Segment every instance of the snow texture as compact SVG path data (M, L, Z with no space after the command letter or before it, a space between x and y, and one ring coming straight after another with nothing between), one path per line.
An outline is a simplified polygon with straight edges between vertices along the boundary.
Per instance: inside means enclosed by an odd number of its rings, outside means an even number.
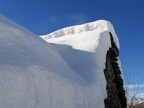
M114 40L119 48L119 43L116 35L110 22L104 21L102 20L87 24L74 26L62 29L55 32L42 37L43 39L30 32L17 24L1 15L0 16L0 108L104 108L104 100L107 96L106 87L106 82L103 71L105 67L105 63L107 50L111 47L110 40L109 31L114 35ZM42 40L45 39L46 41Z

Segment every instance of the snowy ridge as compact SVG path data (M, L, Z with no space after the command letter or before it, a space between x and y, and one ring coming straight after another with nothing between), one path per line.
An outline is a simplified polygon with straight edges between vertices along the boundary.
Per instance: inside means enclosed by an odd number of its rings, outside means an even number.
M119 47L119 44L118 39L114 31L113 27L110 22L104 20L101 20L97 21L81 25L80 25L69 27L59 30L47 35L41 37L49 43L56 49L57 49L62 57L72 70L79 74L81 76L85 79L86 79L92 83L96 83L103 79L102 83L104 81L103 72L103 71L105 67L106 58L106 54L109 49L111 46L111 42L109 32L113 33L114 39L117 46ZM102 77L97 77L100 76Z
M99 30L113 32L111 33L115 36L113 37L115 41L115 44L116 42L118 49L119 47L119 42L116 34L111 23L109 21L103 20L99 20L94 22L93 22L80 25L72 26L61 29L46 35L43 35L39 36L46 40L52 38L63 37L61 36L70 35L77 34L88 31Z
M104 74L105 65L106 61L106 56L107 52L111 46L110 34L108 33L110 32L112 33L115 43L119 49L119 42L114 30L113 27L110 22L102 20L100 20L98 21L81 25L73 26L69 27L59 30L47 35L41 37L54 47L60 54L64 61L68 64L70 68L85 79L91 84L93 84L93 87L100 88L96 85L100 85L102 87L100 87L104 94L105 94L106 90L101 88L106 88L106 82ZM101 107L99 106L95 106L99 108ZM101 89L97 90L98 91Z
M1 50L0 57L0 108L48 108L46 107L53 108L67 108L71 106L70 108L80 108L81 105L87 105L91 96L92 98L93 92L94 87L83 88L83 86L87 86L86 82L81 76L77 74L72 70L69 67L64 61L56 50L50 45L42 39L18 25L3 16L0 16L0 52ZM83 98L87 95L87 91L91 91L91 94L89 94L89 98ZM83 99L80 101L76 101L75 97L76 99ZM92 101L96 101L95 99Z
M106 82L103 70L104 71L106 59L106 54L111 45L110 39L109 32L112 32L115 40L116 44L119 45L117 37L112 26L109 22L105 21L99 21L92 23L65 28L43 37L46 41L25 29L14 22L0 15L0 75L0 108L104 108L104 100L107 96L106 87Z

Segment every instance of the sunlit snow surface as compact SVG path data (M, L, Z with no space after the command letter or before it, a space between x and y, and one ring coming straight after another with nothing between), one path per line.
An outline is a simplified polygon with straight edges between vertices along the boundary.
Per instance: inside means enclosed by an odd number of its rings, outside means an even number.
M107 96L106 89L106 83L103 71L105 67L105 63L106 55L107 51L111 45L108 31L113 33L115 41L119 48L119 45L117 37L114 31L112 26L109 22L100 20L96 22L90 23L83 25L74 26L67 28L65 28L50 34L42 37L47 41L45 41L39 37L4 17L0 14L0 108L104 108L104 100Z

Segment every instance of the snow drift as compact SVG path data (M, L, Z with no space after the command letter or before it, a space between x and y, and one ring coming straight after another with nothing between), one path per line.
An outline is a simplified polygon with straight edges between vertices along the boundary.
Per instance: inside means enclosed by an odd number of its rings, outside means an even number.
M104 100L107 96L106 87L106 82L103 71L105 67L105 63L107 50L111 47L109 33L110 32L114 35L114 39L117 46L119 47L119 43L116 35L110 22L104 21L102 20L87 24L74 26L62 29L55 32L42 37L43 39L30 32L17 24L1 15L0 16L0 108L104 108ZM42 40L45 39L46 41Z
M73 26L61 29L50 34L42 36L41 37L54 47L59 52L61 56L68 65L73 70L79 75L83 77L88 83L90 86L89 88L93 87L95 88L94 93L99 94L101 95L97 96L93 99L96 99L94 103L94 101L90 104L88 105L95 105L91 107L87 105L87 108L92 108L96 107L100 108L104 108L104 100L107 96L105 95L107 94L106 89L106 80L104 75L104 71L106 63L106 58L107 52L112 46L110 35L110 33L112 33L114 41L115 45L116 43L117 48L119 48L119 42L112 25L110 22L104 20L100 20L95 22L89 23L85 23L87 24ZM98 102L99 98L101 102Z

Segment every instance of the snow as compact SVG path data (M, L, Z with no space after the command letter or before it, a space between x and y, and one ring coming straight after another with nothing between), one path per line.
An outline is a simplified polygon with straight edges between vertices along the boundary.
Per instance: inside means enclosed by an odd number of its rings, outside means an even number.
M111 47L109 33L110 31L114 36L114 40L119 48L119 43L117 37L111 24L107 21L102 20L94 22L81 25L74 26L62 29L42 37L42 39L14 22L0 15L0 75L0 108L97 108L104 108L104 100L107 96L106 87L106 82L103 71L105 67L105 62L107 50ZM46 41L42 40L45 39Z
M104 104L103 101L106 96L106 83L103 70L105 69L106 55L106 54L108 50L111 46L111 44L109 32L113 33L114 37L113 37L116 44L119 49L119 44L118 39L110 22L102 20L98 21L81 25L73 26L65 28L62 29L47 35L41 37L49 43L56 49L57 49L62 57L69 66L74 71L85 79L86 79L89 84L90 84L98 90L96 90L99 95L99 93L102 95L99 97L95 97L97 101L98 101L100 97L101 97L102 104ZM101 103L99 103L95 102L96 106ZM103 98L102 96L104 93Z
M80 25L72 26L61 29L46 35L43 35L39 36L46 40L50 39L51 38L55 38L64 36L68 36L68 35L70 36L74 34L78 34L84 32L97 30L101 32L108 31L112 33L114 37L113 37L116 44L119 49L119 42L116 34L113 28L113 26L109 21L103 20L99 20L94 22L93 22Z
M65 28L62 29L47 35L41 37L49 43L58 50L60 54L67 64L77 73L83 77L83 78L88 80L89 82L94 83L98 82L102 79L98 76L104 76L103 74L103 70L105 67L106 54L108 50L111 46L110 35L109 37L109 32L111 32L114 34L115 34L114 30L110 22L104 20L100 20L98 21L81 25L74 26ZM118 39L116 35L114 35L114 40L118 47L119 49L119 44ZM101 78L103 79L105 79L105 78Z

